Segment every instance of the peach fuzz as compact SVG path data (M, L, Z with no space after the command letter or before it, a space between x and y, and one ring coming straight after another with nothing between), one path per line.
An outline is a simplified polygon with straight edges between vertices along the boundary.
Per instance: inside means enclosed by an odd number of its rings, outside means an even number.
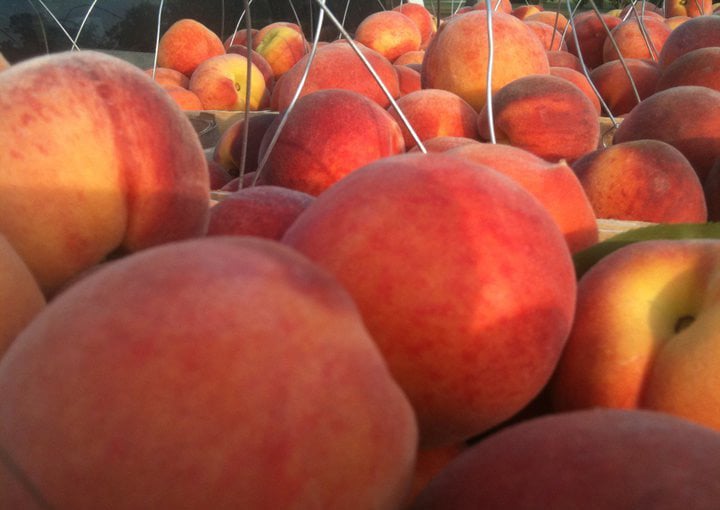
M642 29L637 18L633 17L622 22L611 31L612 39L616 42L614 46L609 36L603 43L603 63L619 59L618 50L624 59L633 58L657 61L663 46L672 31L670 27L663 20L649 16L640 17L642 24Z
M251 62L260 70L265 80L266 89L271 92L274 86L275 80L275 75L272 67L265 57L255 50L249 50L246 46L240 45L233 45L228 48L227 53L230 54L238 54L243 56L246 58L250 55Z
M689 16L677 15L679 16L673 16L665 19L665 22L672 30L678 27L678 26L691 19Z
M575 85L583 91L583 92L593 104L598 114L601 115L602 109L600 101L590 80L588 80L587 76L581 72L567 67L550 67L550 74L567 80Z
M268 24L259 29L256 35L258 36L253 39L253 49L257 49L257 46L260 44L267 34L273 31L278 28L289 28L293 30L304 37L304 33L301 27L296 23L284 21L276 21Z
M657 140L638 140L611 145L587 154L573 163L572 168L576 174L597 216L601 218L659 223L705 223L709 217L702 186L691 164L679 151L667 143Z
M483 143L484 144L467 144L447 151L446 154L458 157L490 167L511 178L525 188L543 204L556 222L564 235L570 251L574 253L591 246L598 241L598 229L595 212L580 182L574 172L565 162L551 163L525 150L507 145Z
M603 64L591 70L589 74L591 80L613 116L623 116L632 110L638 103L638 95L641 102L655 92L661 73L661 69L657 63L644 59L627 58L623 62L619 60L614 60ZM628 76L628 70L632 81Z
M398 78L400 97L415 91L421 90L421 76L419 71L414 69L408 65L394 65Z
M315 198L311 195L285 187L265 185L245 187L228 195L211 209L207 235L211 236L224 235L249 235L271 239L280 240L287 229Z
M204 107L200 99L196 93L186 88L175 85L164 85L162 87L177 104L182 110L189 111L196 111L203 110Z
M504 429L467 449L445 467L417 498L408 510L472 510L480 508L488 510L535 510L539 508L562 510L592 509L596 510L654 508L673 509L686 507L689 501L696 508L712 508L720 498L720 433L660 412L595 409L570 413L558 413L526 421Z
M657 91L663 90L682 85L694 85L708 87L720 92L720 47L707 47L696 49L684 54L663 69L662 73L657 82Z
M265 182L272 185L282 186L317 195L352 171L377 159L404 152L405 148L401 128L389 113L371 100L355 92L338 89L329 89L312 93L299 99L287 117L276 144L269 148L282 117L278 116L268 128L261 142L258 159L267 163L259 169Z
M381 159L356 170L318 196L285 233L283 241L335 275L357 302L369 331L383 353L393 375L409 397L419 419L421 449L459 443L505 420L527 404L547 382L563 347L574 313L575 273L565 239L545 207L517 183L490 168L441 153L406 154Z
M246 108L246 98L248 63L247 57L234 53L226 53L203 61L192 75L189 88L199 97L205 110L242 110ZM269 102L269 95L264 76L257 66L250 62L250 97L249 110L256 111L265 108Z
M301 97L315 91L334 88L355 91L369 98L385 109L390 105L390 101L352 47L346 43L328 45L318 49L310 66L310 70L301 92ZM277 82L273 92L272 103L275 109L282 111L288 106L298 87L305 70L309 56L305 56ZM360 45L359 49L374 69L383 82L393 98L400 96L398 76L391 62L377 52Z
M287 71L304 56L309 53L307 43L303 34L290 27L278 26L266 32L260 42L255 46L255 50L268 62L276 79Z
M683 23L672 31L660 53L659 62L663 68L668 66L680 56L693 50L704 47L713 47L720 46L720 16L709 15L696 17Z
M711 15L713 12L713 7L712 0L694 0L690 1L678 0L668 0L665 3L665 16L668 18L681 15L687 16L692 18L707 15Z
M720 431L718 376L716 368L720 362L718 330L720 243L717 239L661 239L633 243L608 254L582 275L578 287L578 305L573 329L550 385L555 409L560 411L593 407L644 409L676 415Z
M427 8L420 4L408 3L404 3L392 9L409 17L417 26L420 32L421 38L421 46L426 45L436 32L437 28L434 17Z
M0 309L3 313L0 317L0 360L15 338L46 305L46 299L33 275L23 260L2 234L0 234Z
M211 159L208 162L208 171L210 184L209 189L212 191L219 190L230 182L234 178L231 174L217 162ZM211 206L213 205L211 201Z
M145 70L146 74L153 78L159 85L173 85L188 89L189 83L189 77L174 69L159 67L154 69L150 68Z
M395 102L421 141L440 136L450 136L470 138L477 138L477 112L464 100L451 92L438 89L422 89L402 96ZM406 150L414 147L416 142L395 108L391 106L388 111L402 129Z
M0 229L31 270L46 294L51 295L75 275L111 256L116 256L174 240L203 235L206 226L209 194L207 165L199 139L190 121L169 96L140 69L118 58L87 50L80 52L65 52L30 59L14 65L0 75L0 159L0 189L9 190L0 201Z
M618 17L607 14L601 14L600 18L592 10L578 14L574 19L573 24L573 32L566 40L568 47L568 51L579 57L582 57L582 60L589 69L596 67L604 62L603 55L603 46L607 36L606 26L610 31L623 21Z
M414 51L409 51L401 55L393 61L393 65L422 64L424 58L425 52L424 50L412 50Z
M522 148L546 160L556 162L562 159L571 162L583 155L597 148L600 138L600 130L596 108L591 101L580 88L566 79L548 74L539 74L519 78L506 85L493 95L493 123L497 141ZM485 107L478 116L480 140L490 141L490 135L487 110Z
M543 23L557 30L561 35L564 34L566 39L571 37L571 27L568 27L569 22L566 16L558 11L546 10L541 11L526 17L523 21L533 21Z
M421 73L423 88L436 88L451 91L463 98L478 111L485 105L488 86L487 79L488 57L487 10L475 10L450 19L436 35L427 49ZM509 14L494 12L493 19L494 62L491 89L493 93L511 81L530 74L549 74L549 64L543 44L534 33L524 22Z
M174 69L189 77L201 62L211 57L224 54L225 50L223 43L217 35L200 22L187 18L176 21L162 35L159 42L157 57L157 66Z
M524 21L542 41L544 46L547 51L554 50L566 50L567 47L563 39L562 32L543 22L526 19Z
M281 243L257 238L224 236L167 244L112 262L73 285L43 310L7 352L0 369L0 438L5 454L19 464L42 498L55 508L134 508L153 506L176 509L293 508L395 509L405 500L412 480L417 446L417 425L407 398L392 378L353 301L335 279ZM24 486L0 466L0 508L18 508L12 497Z
M688 159L703 182L709 170L720 155L720 92L706 87L694 86L678 86L666 90L657 92L644 100L625 116L613 138L615 143L644 139L654 139L664 141L675 147Z
M421 33L415 21L400 11L391 10L373 13L362 20L358 26L354 36L357 41L379 53L389 60L392 61L404 53L419 49L422 41Z

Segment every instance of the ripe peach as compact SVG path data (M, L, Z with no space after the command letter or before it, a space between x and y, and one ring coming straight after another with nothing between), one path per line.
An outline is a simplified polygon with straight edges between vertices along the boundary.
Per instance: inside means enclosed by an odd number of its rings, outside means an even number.
M506 175L516 181L540 201L547 209L564 235L569 248L573 253L589 247L598 241L598 229L595 212L580 182L574 172L565 162L551 163L523 149L507 145L482 143L484 144L468 144L446 151L448 155L459 157L490 167Z
M157 61L158 66L172 68L189 77L201 62L211 57L224 54L226 49L218 36L203 24L195 20L185 18L175 22L165 31L160 39L158 48Z
M422 89L403 96L396 101L398 106L421 141L439 136L453 136L471 138L477 138L477 113L465 100L451 92L438 89ZM416 143L395 108L391 106L388 111L402 129L406 150L414 147Z
M525 149L546 160L556 162L562 159L571 162L583 155L597 148L600 138L600 130L596 108L582 90L568 80L548 74L537 74L523 77L510 82L493 95L493 116L496 140ZM480 140L490 141L490 136L487 109L483 108L478 116Z
M259 148L263 137L269 126L275 119L277 115L271 112L257 113L233 122L221 135L213 150L212 159L228 170L235 176L242 167L246 173L253 171L257 168ZM247 129L247 153L244 157L245 145L245 129Z
M247 58L249 54L252 62L261 72L265 80L266 89L271 92L274 86L275 80L275 75L272 67L265 57L255 50L249 50L246 46L240 45L233 45L228 48L227 53L235 53L243 56Z
M538 21L534 21L528 18L524 21L542 41L546 50L566 50L567 48L560 31L545 23Z
M654 508L672 509L685 507L690 501L695 508L713 508L720 497L720 433L665 414L646 411L595 409L570 413L557 413L523 422L502 430L470 447L447 465L418 496L410 510L470 510L480 508L488 510L534 510L540 508L559 510L591 509L596 510Z
M391 61L409 51L419 50L422 39L420 31L416 23L409 17L399 11L392 10L376 12L368 16L360 22L355 33L355 40L376 51Z
M420 72L407 65L394 65L393 65L397 73L400 93L399 97L401 97L415 91L421 90L421 79Z
M247 29L238 29L237 33L231 34L225 39L224 44L226 51L233 46L247 46L248 34ZM252 44L254 48L255 42L257 38L257 34L259 33L259 29L250 29L250 37L252 40Z
M574 54L564 50L548 50L546 53L550 67L566 67L575 70L579 72L583 72L583 68L579 58Z
M260 146L259 160L266 159L266 163L260 170L265 183L296 189L313 195L317 195L349 173L360 167L377 159L404 152L405 148L401 128L389 113L363 95L351 91L338 89L326 89L309 94L299 99L288 116L275 145L269 149L282 117L278 117L267 129Z
M663 20L649 16L640 17L642 28L637 18L633 17L622 22L611 31L612 39L606 38L603 45L603 63L619 59L618 50L624 58L646 59L656 61L664 45L672 30ZM611 44L614 39L615 45Z
M166 244L113 262L74 284L47 306L13 343L0 368L0 438L4 458L21 467L36 491L51 508L161 508L186 509L291 508L396 509L405 499L413 476L418 427L407 399L391 376L352 299L334 278L280 243L259 238L223 236ZM0 469L0 508L19 508L12 499L25 485L3 463Z
M426 139L423 143L427 152L444 152L454 148L469 144L483 144L479 140L465 137L447 136L439 136L434 138ZM420 152L419 148L416 146L408 150L408 152Z
M182 87L187 89L189 85L189 77L174 69L159 67L155 69L150 68L145 70L146 74L152 77L160 85L173 85Z
M568 21L567 17L558 11L546 10L541 11L526 17L523 21L531 21L543 23L557 30L561 35L565 34L565 38L570 37L570 27L568 27Z
M307 41L302 33L290 27L278 26L266 32L255 48L255 49L269 64L273 71L273 75L276 79L287 71L308 53Z
M545 8L540 4L522 4L512 9L511 14L517 17L521 20L532 14L542 11Z
M703 47L720 46L720 16L708 15L695 17L672 30L659 56L659 62L662 67L667 67L680 56L690 51Z
M0 189L4 190L0 202L0 229L30 268L46 294L52 294L75 275L113 255L120 255L167 242L204 234L208 212L209 187L207 164L197 133L187 117L164 91L139 68L118 58L87 50L52 54L23 61L0 74Z
M383 353L394 376L409 397L419 418L422 448L458 443L483 431L513 415L538 393L551 374L570 327L574 306L575 273L565 239L547 210L525 188L493 169L441 153L418 154L408 153L379 160L354 171L318 196L288 230L282 240L334 274L357 302L368 329Z
M162 89L166 91L169 95L178 105L182 110L193 111L197 111L205 109L200 97L194 92L186 88L175 85L163 85Z
M513 7L510 0L491 0L491 7L494 12L502 12L508 14L512 13ZM487 6L485 0L481 0L474 4L473 9L476 10L485 10Z
M422 64L425 52L424 50L412 50L414 51L409 51L401 55L393 61L394 66L395 65L418 64ZM403 4L406 5L415 5L413 4Z
M665 14L667 18L680 15L688 16L692 18L707 15L711 15L713 12L712 0L695 0L691 1L677 0L668 0L665 4Z
M436 32L437 28L434 17L424 5L413 3L402 3L393 9L409 17L417 26L420 32L421 38L420 46L422 47L427 44Z
M247 57L234 53L228 53L214 57L208 58L199 65L191 77L189 89L199 97L205 110L244 110L246 106L246 99L248 64ZM249 110L255 111L265 108L269 102L269 93L267 89L265 79L260 70L251 61L250 68L250 97Z
M579 57L582 56L582 60L589 69L596 67L603 63L603 49L604 43L607 37L606 27L611 30L622 22L621 18L604 13L597 17L594 11L587 11L577 15L574 19L573 24L574 28L573 32L566 40L568 47L568 51Z
M656 90L663 90L682 85L693 85L709 87L720 92L720 47L703 47L686 53L680 56L664 68L657 82Z
M709 170L720 155L720 92L706 87L694 86L679 86L657 92L644 100L625 116L614 136L614 143L643 139L654 139L664 141L675 147L688 159L703 182Z
M278 28L289 28L293 30L304 37L303 29L296 23L285 21L275 21L265 25L259 29L256 35L253 39L253 49L256 49L261 43L268 33L273 32Z
M487 10L475 10L450 19L436 35L427 49L421 73L423 88L437 88L451 91L463 98L478 111L485 105L488 86L487 80L488 62ZM494 12L493 19L494 62L491 89L493 93L514 79L531 74L549 74L549 65L546 53L541 41L525 23L510 14Z
M707 208L702 186L692 166L682 153L667 143L657 140L639 140L615 144L587 154L574 162L572 167L580 181L597 216L603 218L660 223L705 223L708 218Z
M591 70L589 74L591 80L613 116L623 116L632 110L638 103L638 95L640 102L654 93L661 74L661 70L658 64L649 60L628 58L623 61L615 60L604 63ZM628 70L632 79L632 84L628 76Z
M301 92L300 97L318 90L337 88L354 91L366 96L384 108L390 106L390 101L357 54L349 44L331 44L318 49L310 66L310 70ZM287 108L298 87L305 70L309 56L305 56L277 82L273 91L272 101L274 109L281 111ZM361 45L360 50L383 82L393 98L397 98L400 94L397 74L391 62L377 52Z

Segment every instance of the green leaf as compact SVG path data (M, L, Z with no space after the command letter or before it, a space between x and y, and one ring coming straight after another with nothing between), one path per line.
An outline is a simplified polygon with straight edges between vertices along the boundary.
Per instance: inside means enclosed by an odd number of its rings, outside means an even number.
M703 223L665 224L658 224L632 229L615 235L586 249L574 254L573 258L578 279L597 262L607 255L623 247L636 242L642 241L664 239L696 239L707 238L720 239L720 223L716 222Z

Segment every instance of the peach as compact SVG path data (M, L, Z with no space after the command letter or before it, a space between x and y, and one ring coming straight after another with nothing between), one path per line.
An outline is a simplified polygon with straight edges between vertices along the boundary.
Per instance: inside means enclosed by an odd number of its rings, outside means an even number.
M541 11L526 17L524 21L530 21L543 23L557 30L560 34L566 38L570 37L570 27L567 27L569 23L567 17L558 11L546 10Z
M420 46L426 45L436 32L437 30L437 25L432 14L430 12L425 6L415 3L402 3L393 9L409 17L417 26L420 32L421 38Z
M259 148L263 137L269 126L275 119L277 115L271 112L260 113L259 112L233 122L221 135L213 150L212 159L236 176L242 167L245 173L253 171L257 168ZM247 129L247 152L245 152L245 129Z
M532 14L542 11L544 8L542 4L523 4L517 6L512 9L511 14L517 17L521 20Z
M718 376L716 368L720 362L718 330L720 251L720 241L716 239L660 239L632 243L617 249L599 260L581 276L578 286L578 305L573 328L551 384L554 405L557 410L603 407L651 410L676 415L720 431Z
M393 61L394 65L418 64L422 64L424 58L425 50L413 50L405 53L401 55ZM412 4L403 4L406 5L414 5Z
M612 145L587 154L574 162L572 166L597 216L603 218L660 223L705 223L709 217L702 186L692 166L684 155L672 146L659 140L636 140Z
M506 85L493 95L493 124L497 141L525 149L544 159L556 162L563 159L571 162L598 147L600 136L600 130L596 108L582 90L568 80L548 74L537 74L519 78ZM490 134L487 109L485 107L478 116L480 140L490 141Z
M394 65L395 71L396 69L398 79L400 96L401 97L415 91L421 90L421 76L419 71L414 69L408 65Z
M546 50L565 50L567 47L563 39L562 32L543 22L530 20L529 18L524 21L542 41Z
M36 492L51 508L171 508L176 509L299 508L396 509L405 500L413 475L417 444L417 427L411 406L389 372L349 294L331 276L279 242L256 238L223 236L170 243L113 262L74 284L47 306L13 343L0 367L0 438L4 458L21 467ZM0 508L19 508L12 497L28 485L4 464L0 468Z
M416 461L416 466L411 489L407 501L407 505L401 508L407 508L417 496L438 473L461 453L466 450L469 446L464 442L456 444L444 445L436 448L424 449L419 449Z
M208 162L208 169L210 185L209 189L212 191L220 189L233 179L233 176L219 163L211 159Z
M247 58L249 54L252 63L260 70L265 80L266 89L271 92L274 86L275 80L275 75L272 67L265 57L263 56L255 50L248 50L247 46L239 45L233 45L228 48L227 53L233 53L241 55Z
M422 41L420 30L414 20L401 12L394 10L377 12L368 16L360 22L355 33L355 40L376 51L391 61L395 59L404 53L419 49Z
M613 138L615 143L644 139L654 139L666 142L678 149L691 163L702 182L715 161L720 155L720 92L706 87L694 86L679 86L657 92L644 100L625 116Z
M46 305L46 299L32 273L23 260L2 234L0 234L0 308L2 312L0 319L0 360L16 337Z
M394 376L409 397L419 418L421 448L459 443L491 427L518 411L539 392L550 376L564 344L574 312L575 273L565 239L546 208L517 183L490 168L441 153L405 154L381 159L354 171L318 196L285 233L283 241L335 275L357 302L369 331L381 349Z
M275 21L263 26L262 28L258 30L257 35L253 40L253 49L257 49L257 48L261 43L268 33L273 32L278 28L289 28L293 30L304 37L304 33L301 27L296 23L284 21Z
M314 200L313 196L300 191L278 186L262 185L241 188L225 197L211 209L207 235L211 236L220 235L249 235L271 239L280 240L287 229L295 220L300 213Z
M577 56L582 58L582 60L589 69L596 67L603 63L603 48L607 35L606 27L611 30L622 22L621 18L604 13L597 17L594 11L587 11L579 14L574 18L573 25L573 32L566 40L568 47L568 51Z
M349 44L331 44L317 49L304 85L300 93L300 97L319 90L336 88L355 91L369 98L385 109L390 105L390 101L367 67ZM289 105L303 77L309 56L305 56L276 83L272 98L274 109L282 111ZM360 45L359 50L368 61L382 81L392 97L397 98L400 94L398 76L391 62L377 52Z
M427 152L444 152L454 148L469 144L483 144L479 140L470 138L453 136L439 136L434 138L426 139L423 143ZM419 147L415 146L407 152L420 152Z
M566 67L555 67L551 66L550 70L550 74L567 80L580 88L592 103L595 108L598 115L602 113L601 105L598 96L593 87L594 83L591 82L585 74L576 70Z
M720 16L709 15L703 16L695 17L672 30L659 56L659 62L662 67L667 67L675 60L682 55L698 48L707 47L720 46Z
M470 138L477 138L477 112L462 98L451 92L438 89L422 89L405 95L397 100L397 105L421 141L440 136L450 136ZM416 142L395 108L391 106L388 111L402 129L406 150L414 147Z
M661 70L658 64L652 61L644 59L627 58L623 62L619 60L614 60L600 65L590 71L589 75L598 92L609 109L613 116L623 116L629 112L641 101L654 93L661 74ZM632 81L628 76L628 70Z
M427 49L421 73L423 88L437 88L451 91L463 98L478 111L485 105L488 88L487 74L488 62L487 10L475 10L450 19L436 35ZM525 23L512 15L496 11L492 17L493 31L494 61L490 91L494 93L509 82L527 74L549 74L549 64L543 44Z
M512 13L513 7L510 0L491 0L490 4L494 12L502 12L508 14ZM487 6L485 0L481 0L474 4L473 9L476 10L485 10Z
M65 52L29 59L14 65L0 75L0 188L0 229L31 270L46 294L52 294L75 275L111 256L137 251L154 245L204 234L208 212L209 187L207 166L202 147L192 124L170 97L139 68L118 58L87 50L80 52Z
M174 69L189 77L200 63L211 57L224 54L226 50L221 39L213 32L203 24L193 19L184 18L173 23L163 34L159 41L157 57L157 66Z
M657 61L661 50L672 30L663 20L649 16L643 16L639 18L634 17L629 18L618 25L611 31L612 38L606 38L603 45L603 63L619 59L618 51L625 58L647 59Z
M358 168L377 159L404 152L405 148L401 128L389 113L368 98L355 92L338 89L316 91L299 99L287 117L276 144L269 147L283 117L278 117L268 128L262 140L259 152L259 160L266 163L258 167L267 184L287 187L315 195L319 194L344 176Z
M547 209L564 235L570 251L574 253L591 246L598 241L598 229L595 212L580 182L574 172L565 162L551 163L523 149L506 145L486 143L482 144L468 144L446 151L448 155L457 156L493 168L516 181L540 201Z
M697 508L713 508L720 497L720 456L720 434L676 417L647 411L596 409L569 413L558 413L526 421L504 429L467 449L446 466L419 495L409 510L474 509L499 510L503 509L530 510L545 508L560 510L592 509L597 510L653 508L675 509L690 505Z
M692 18L688 17L690 16L679 15L673 16L665 19L665 23L673 30L683 23Z
M244 110L246 106L248 79L248 61L246 57L233 53L229 53L209 58L201 63L191 77L189 89L199 97L205 110ZM262 72L251 61L249 78L250 96L249 110L255 111L265 108L269 102L269 94Z
M159 67L154 69L150 68L145 70L146 74L152 77L160 85L170 85L179 86L187 89L189 85L189 77L174 69Z
M575 70L579 72L583 72L582 64L578 56L565 50L548 50L546 53L550 67L566 67Z
M195 92L183 87L175 85L163 85L162 89L166 91L169 95L178 105L182 110L191 111L196 111L203 110L204 106L199 96Z
M237 45L240 46L247 46L248 38L248 29L238 29L236 33L232 34L225 39L224 44L226 51L230 49L230 47ZM250 38L252 41L252 45L254 48L258 36L259 30L257 29L251 28L249 34Z
M670 64L662 69L662 72L657 82L656 90L663 90L682 85L694 85L708 87L720 92L720 47L703 47L686 53L680 56Z
M278 26L266 32L255 48L255 49L269 64L276 79L287 71L308 53L307 41L302 33L290 27Z
M713 12L713 7L712 0L694 0L690 1L684 0L669 0L664 3L666 18L682 15L693 18L705 15L711 15Z

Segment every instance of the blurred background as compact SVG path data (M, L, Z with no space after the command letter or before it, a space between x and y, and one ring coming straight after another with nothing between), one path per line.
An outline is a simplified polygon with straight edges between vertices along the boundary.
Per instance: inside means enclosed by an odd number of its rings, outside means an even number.
M81 49L98 49L121 53L131 52L152 53L154 49L160 0L97 0L94 5L92 0L0 0L0 51L12 63L37 55L71 49L72 44L60 25L74 38L82 25L82 30L77 43ZM161 33L178 19L191 18L201 22L217 33L223 40L234 31L244 7L243 0L166 0L163 5ZM249 7L253 28L259 28L273 21L299 21L308 37L313 33L320 9L314 0L254 0ZM402 0L327 0L326 4L339 20L345 20L345 28L352 33L362 19L371 13L399 6ZM323 25L323 39L328 40L339 37L338 31L327 21ZM442 0L443 9L448 9L451 3L461 3ZM435 0L427 2L429 8L441 5ZM85 21L86 14L92 5L92 11ZM243 19L240 29L246 27Z

